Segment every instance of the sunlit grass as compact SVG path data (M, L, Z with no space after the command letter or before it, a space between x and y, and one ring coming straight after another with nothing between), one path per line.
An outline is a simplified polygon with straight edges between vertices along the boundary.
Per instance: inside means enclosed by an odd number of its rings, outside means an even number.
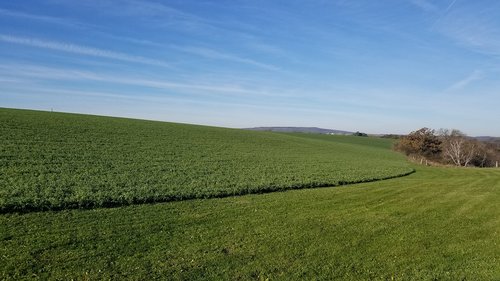
M76 208L85 208L215 197L312 187L327 186L374 180L406 174L412 171L401 155L383 148L379 144L390 145L390 141L376 138L364 139L361 145L352 137L330 137L321 139L313 135L291 135L128 119L20 110L0 109L0 212Z
M308 279L333 280L499 280L500 273L500 171L492 169L464 169L418 168L416 173L406 177L384 181L331 188L312 189L204 200L194 200L148 205L139 205L109 209L73 210L24 214L11 214L0 216L2 235L0 242L1 279L32 277L67 280L71 278L114 279L234 280L239 279L301 280Z

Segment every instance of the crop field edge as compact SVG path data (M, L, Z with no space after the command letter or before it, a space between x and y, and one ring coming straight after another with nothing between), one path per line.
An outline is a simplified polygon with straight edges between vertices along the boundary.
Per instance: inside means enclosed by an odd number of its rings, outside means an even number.
M248 191L246 190L240 190L235 193L224 193L204 195L199 196L195 195L181 197L177 196L166 196L162 198L147 198L139 200L125 201L110 200L100 204L93 204L93 202L88 202L88 204L70 204L62 206L45 206L41 207L35 206L23 206L23 208L18 208L18 206L6 206L0 209L0 215L16 213L20 214L40 212L51 211L56 211L76 209L87 210L101 208L113 208L132 205L155 204L182 201L204 199L224 198L254 194L265 194L275 192L283 192L302 189L328 188L380 181L404 177L412 174L417 171L412 167L410 171L395 175L379 178L364 179L352 181L342 181L335 183L316 183L293 186L271 186Z

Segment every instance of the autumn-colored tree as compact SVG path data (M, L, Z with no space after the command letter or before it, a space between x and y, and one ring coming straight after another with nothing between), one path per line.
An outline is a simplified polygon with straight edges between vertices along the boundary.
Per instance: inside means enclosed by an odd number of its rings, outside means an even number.
M412 156L419 156L427 158L432 159L439 155L441 151L441 143L440 139L436 136L434 130L427 128L422 128L407 135L401 138L395 147L398 150L403 152L407 155Z

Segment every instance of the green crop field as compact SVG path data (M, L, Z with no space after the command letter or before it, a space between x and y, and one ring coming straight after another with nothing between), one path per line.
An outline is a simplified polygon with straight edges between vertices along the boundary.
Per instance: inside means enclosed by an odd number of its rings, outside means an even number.
M313 135L299 134L291 135L128 119L21 110L0 109L0 212L94 207L200 198L217 197L310 187L331 186L393 177L410 173L412 170L401 155L384 149L391 144L388 140L374 138L359 140L353 137L333 136L318 137Z
M500 169L448 168L414 166L406 162L403 156L390 150L391 140L373 138L303 134L280 134L95 116L4 109L0 109L0 213L0 280L355 280L500 280ZM176 201L153 204L133 204L156 201ZM330 185L337 187L298 189ZM268 191L294 189L283 192Z
M353 145L359 145L368 146L374 148L381 148L386 150L391 149L393 144L393 140L386 139L382 138L364 137L353 136L345 135L332 135L320 134L298 133L281 133L283 134L300 137L304 137L312 139L322 140L329 141L333 141L337 143L341 143Z
M308 280L500 280L500 170L486 169L418 168L415 174L397 179L330 188L307 189L282 192L203 200L193 200L147 205L135 205L108 209L52 211L23 214L5 214L0 216L0 279L107 280L148 280L152 279L193 280Z

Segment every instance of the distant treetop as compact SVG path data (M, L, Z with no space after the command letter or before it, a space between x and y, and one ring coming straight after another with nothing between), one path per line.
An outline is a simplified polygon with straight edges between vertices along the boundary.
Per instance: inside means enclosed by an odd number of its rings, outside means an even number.
M353 136L359 136L366 137L369 136L365 133L361 133L363 132L355 131L357 132L353 133Z

